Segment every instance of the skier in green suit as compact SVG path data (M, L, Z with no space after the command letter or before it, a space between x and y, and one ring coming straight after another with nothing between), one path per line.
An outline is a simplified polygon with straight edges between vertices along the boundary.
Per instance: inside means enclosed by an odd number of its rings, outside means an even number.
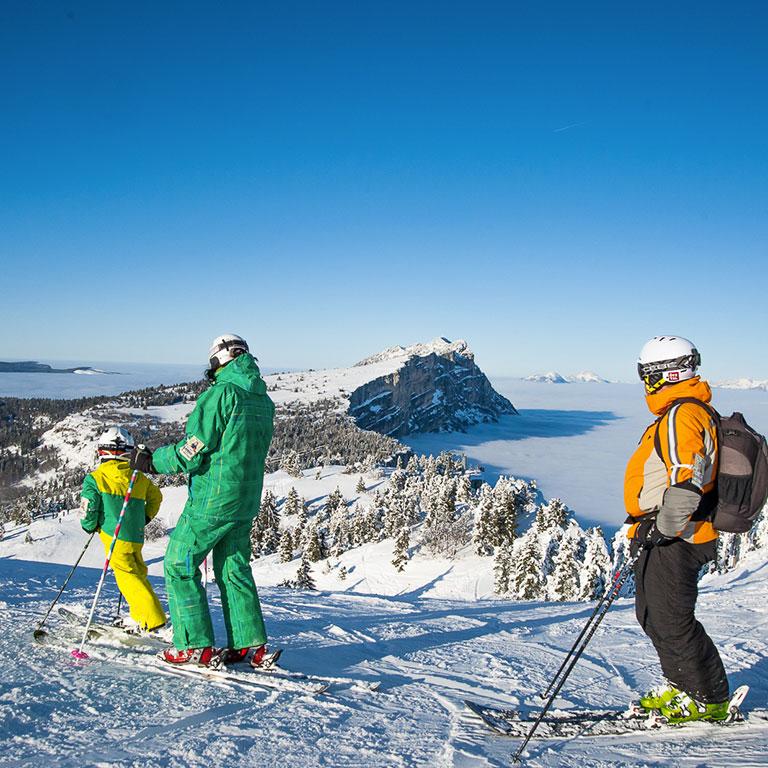
M260 505L266 459L273 432L274 407L246 341L234 333L217 337L210 348L208 377L213 385L200 395L187 423L185 437L179 442L150 451L146 448L135 449L130 467L157 473L188 473L189 491L187 503L169 541L164 562L166 586L173 629L173 645L162 653L167 663L209 665L214 656L214 632L199 566L212 550L215 578L220 591L229 647L221 653L224 663L248 661L256 667L265 658L267 637L258 596L250 566L250 530Z

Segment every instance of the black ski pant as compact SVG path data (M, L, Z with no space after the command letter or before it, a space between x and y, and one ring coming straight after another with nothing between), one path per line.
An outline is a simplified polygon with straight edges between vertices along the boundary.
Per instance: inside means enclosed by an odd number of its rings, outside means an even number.
M658 654L664 676L675 686L697 700L708 703L722 702L729 698L729 687L722 661L714 644L694 614L698 591L698 578L701 567L715 557L717 541L700 544L690 544L677 538L672 543L644 550L635 566L636 597L635 604L637 620L652 642Z

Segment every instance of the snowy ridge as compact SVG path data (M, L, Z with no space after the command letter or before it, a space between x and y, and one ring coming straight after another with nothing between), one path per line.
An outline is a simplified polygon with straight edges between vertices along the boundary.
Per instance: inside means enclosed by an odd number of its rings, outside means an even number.
M425 343L418 343L405 347L398 345L394 346L360 361L355 366L364 366L390 360L406 359L412 357L424 357L434 354L442 356L457 354L470 358L474 357L466 341L460 340L453 342L443 337L439 337L431 342Z
M764 390L768 391L768 380L761 380L749 378L741 378L737 379L727 380L714 383L712 386L723 389L746 390Z
M584 371L568 376L563 376L555 371L550 371L545 373L528 376L523 380L538 383L552 383L556 384L575 383L608 383L608 381L592 371Z

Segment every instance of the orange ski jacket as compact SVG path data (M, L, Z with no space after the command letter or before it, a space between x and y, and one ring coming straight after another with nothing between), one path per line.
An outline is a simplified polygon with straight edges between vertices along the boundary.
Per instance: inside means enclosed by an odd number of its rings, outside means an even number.
M659 417L645 431L626 468L624 484L625 506L631 521L652 513L657 513L656 522L658 529L666 535L677 536L690 543L704 543L717 539L717 532L703 513L702 497L715 489L718 457L717 426L707 410L693 402L675 402L683 398L692 398L708 404L712 396L710 386L698 376L680 383L669 385L645 397L649 410ZM631 525L627 535L633 539L637 528L637 523Z

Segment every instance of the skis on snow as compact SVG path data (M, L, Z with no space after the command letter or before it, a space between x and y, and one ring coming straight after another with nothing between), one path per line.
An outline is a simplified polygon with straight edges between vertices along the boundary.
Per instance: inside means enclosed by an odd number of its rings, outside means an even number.
M567 712L554 712L543 718L533 738L538 740L545 739L568 738L579 736L614 736L652 729L679 729L694 723L669 724L660 714L631 709L627 710L579 710ZM491 707L467 700L464 704L491 729L502 735L518 738L525 738L534 722L538 719L538 713L523 715L516 710ZM725 726L746 722L740 708L749 690L749 686L741 686L734 693L729 703L729 717L721 721L692 721L709 725ZM749 715L768 720L768 710L756 710Z
M314 695L325 693L334 685L348 686L366 692L374 692L379 689L380 681L341 676L314 675L286 669L277 665L283 649L277 649L268 656L268 661L263 667L255 668L247 664L229 666L219 663L206 667L198 665L172 665L158 658L155 654L146 651L159 651L169 645L161 638L150 634L134 632L121 627L100 623L91 623L88 639L116 642L142 655L148 662L146 669L179 676L198 677L224 685L247 687L267 688ZM82 627L84 619L80 614L65 607L59 607L58 613L73 627ZM119 663L128 663L129 658L111 658ZM34 638L40 642L46 642L47 636L40 639Z

